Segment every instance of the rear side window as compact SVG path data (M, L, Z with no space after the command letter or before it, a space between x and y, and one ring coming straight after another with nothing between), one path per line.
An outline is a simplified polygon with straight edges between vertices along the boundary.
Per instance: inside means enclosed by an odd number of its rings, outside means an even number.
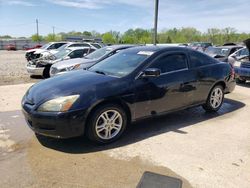
M187 68L187 59L185 54L170 54L162 57L157 60L156 61L151 67L154 68L159 68L161 71L161 73L165 73L174 71L181 70Z
M87 53L88 50L84 50L80 49L82 50L76 50L72 52L69 56L72 58L78 58L83 57L84 52L85 53Z
M217 61L211 57L210 57L207 55L200 52L193 51L191 52L190 53L190 67L193 68L204 66L217 63L219 62Z

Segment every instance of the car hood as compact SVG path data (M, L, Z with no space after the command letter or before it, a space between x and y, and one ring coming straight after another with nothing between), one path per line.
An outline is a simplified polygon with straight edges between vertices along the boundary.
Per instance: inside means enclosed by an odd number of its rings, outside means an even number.
M32 103L36 104L34 105L39 105L44 102L61 96L65 96L77 94L80 94L81 97L85 97L92 96L94 91L98 88L98 86L114 80L119 78L104 75L91 72L83 70L79 70L77 71L73 71L66 74L65 74L50 78L33 85L27 92L26 95L26 99Z
M95 63L95 61L90 59L80 58L76 58L74 59L64 60L53 65L53 67L57 68L58 69L62 69L73 66L79 64L86 64Z
M38 54L43 53L49 51L45 49L36 49L36 52L35 50L34 54Z

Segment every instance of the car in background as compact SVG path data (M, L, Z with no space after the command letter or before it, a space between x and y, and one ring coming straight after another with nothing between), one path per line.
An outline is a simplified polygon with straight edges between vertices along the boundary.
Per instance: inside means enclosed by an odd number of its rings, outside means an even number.
M234 59L230 62L233 64L235 70L236 78L237 83L242 84L246 83L246 81L250 80L250 58L249 51L250 53L250 48L247 47L241 50L242 51L238 51L230 58Z
M50 75L51 77L56 75L58 74L62 74L72 70L81 69L87 68L113 55L122 50L132 47L136 46L134 45L114 45L105 47L99 49L92 53L82 58L73 59L69 60L62 61L58 63L52 65L51 69L50 70Z
M11 51L15 51L16 50L16 46L13 44L9 44L5 46L5 50Z
M49 72L50 72L50 68L52 64L59 62L63 60L69 59L80 58L87 54L91 53L96 50L88 47L74 47L72 48L68 48L64 49L53 55L44 57L37 59L29 61L26 67L27 68L27 72L31 75L39 75L45 77L43 78L47 78L50 77Z
M43 56L47 56L46 55L45 53L48 53L48 55L57 53L58 52L65 49L73 47L88 47L92 49L99 49L99 45L98 48L96 46L92 45L88 44L90 43L82 42L69 42L63 45L59 48L58 49L50 50L48 51L43 53Z
M218 61L228 62L228 59L230 55L242 48L242 46L232 45L234 46L225 45L227 46L219 46L213 47L209 47L203 52L214 58L220 60Z
M196 106L202 105L205 111L210 112L217 112L223 104L224 94L234 91L235 85L235 78L233 69L230 64L218 61L211 57L203 53L188 48L176 47L141 46L123 50L116 54L94 65L87 70L81 70L75 71L48 79L35 84L27 91L22 100L22 110L28 125L36 134L50 137L61 138L77 137L85 134L92 141L102 144L110 143L120 138L130 123L145 118L152 117Z
M32 47L31 47L27 44L23 46L23 49L27 51L28 50L37 49L42 47L43 46L39 44Z
M26 51L25 58L26 56L27 61L29 61L33 59L36 59L41 57L41 53L42 53L49 50L56 49L67 43L68 42L52 42L48 43L44 45L40 48L36 49L31 49Z
M237 61L246 57L249 57L249 51L247 47L244 47L240 49L232 54L228 57L228 62L232 64L232 65Z
M194 43L190 43L188 47L194 50L195 50L199 51L204 52L208 47L213 46L212 43L206 42L192 42Z

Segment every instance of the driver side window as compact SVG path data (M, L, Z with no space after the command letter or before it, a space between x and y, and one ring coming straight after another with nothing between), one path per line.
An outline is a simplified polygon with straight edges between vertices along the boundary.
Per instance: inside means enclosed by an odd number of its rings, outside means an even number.
M185 54L170 54L163 56L156 60L156 62L151 65L150 68L157 68L161 70L161 73L166 73L180 70L185 69L188 67L187 64L187 59Z

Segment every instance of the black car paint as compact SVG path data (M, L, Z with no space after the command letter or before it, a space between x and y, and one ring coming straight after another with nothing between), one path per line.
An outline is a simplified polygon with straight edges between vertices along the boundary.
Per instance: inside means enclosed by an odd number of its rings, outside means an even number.
M189 55L190 49L171 47L166 48L152 47L137 47L126 50L145 50L154 51L154 54L148 58L130 74L121 78L108 76L87 71L81 70L75 71L40 82L31 87L23 98L22 105L25 118L30 127L37 133L49 136L64 138L78 136L83 134L88 116L96 106L105 102L117 103L121 105L126 111L131 120L135 121L139 119L187 108L205 103L210 91L216 83L220 83L225 86L225 93L233 91L235 84L235 80L233 75L231 75L231 68L229 64L219 62L215 64L194 68L190 67L190 62ZM142 78L139 76L141 72L152 65L162 54L176 52L181 52L186 54L188 59L188 69L162 74L161 76L152 78ZM38 112L37 109L43 102L62 96L74 95L72 94L80 94L80 97L74 104L68 112Z

